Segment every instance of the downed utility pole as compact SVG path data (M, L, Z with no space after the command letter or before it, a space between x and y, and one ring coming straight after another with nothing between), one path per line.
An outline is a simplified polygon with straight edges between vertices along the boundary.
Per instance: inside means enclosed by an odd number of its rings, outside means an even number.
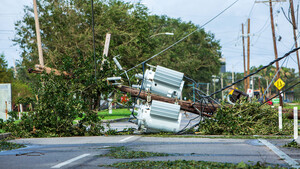
M196 102L195 103L190 101L176 100L175 98L171 98L158 95L154 94L150 94L152 100L162 101L168 103L173 103L178 102L178 106L179 104L181 106L181 110L187 111L199 115L199 112L196 110L203 110L203 112L208 112L206 113L202 113L202 115L209 117L213 116L212 115L207 113L215 112L217 108L219 108L220 107L216 104L206 105ZM134 97L138 97L145 100L147 99L148 93L144 91L140 91L139 89L132 88L127 86L119 85L121 86L117 86L117 87L120 91L129 93Z

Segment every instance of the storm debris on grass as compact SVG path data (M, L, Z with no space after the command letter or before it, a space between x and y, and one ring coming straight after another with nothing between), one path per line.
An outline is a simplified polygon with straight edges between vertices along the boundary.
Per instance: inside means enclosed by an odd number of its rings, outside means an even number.
M120 159L129 159L144 158L153 157L164 156L168 156L171 154L163 153L148 152L140 151L132 151L127 148L123 146L121 147L112 147L110 148L110 152L106 154L102 155L99 156L102 157L108 157Z
M283 146L283 147L287 147L296 148L300 149L300 145L294 140L293 141L288 143Z
M281 130L278 129L278 112L268 105L261 105L258 101L252 100L250 102L244 99L232 106L223 106L215 112L214 116L206 119L200 122L198 132L199 134L214 135L291 135L293 123L284 114L283 121L283 129Z
M254 165L250 165L243 162L237 163L239 164L227 163L213 162L199 161L189 160L191 161L181 160L177 160L175 161L140 161L126 162L116 163L109 165L99 165L99 167L106 167L123 168L121 169L128 168L149 168L153 169L170 168L170 169L175 168L181 168L202 169L209 169L220 168L224 168L241 169L239 168L248 169L257 169L278 168L282 168L279 166L272 166L274 167L269 166L265 166L265 164L259 162Z
M18 144L9 142L2 140L0 140L0 151L4 151L9 150L21 148L25 147L26 146L22 144Z

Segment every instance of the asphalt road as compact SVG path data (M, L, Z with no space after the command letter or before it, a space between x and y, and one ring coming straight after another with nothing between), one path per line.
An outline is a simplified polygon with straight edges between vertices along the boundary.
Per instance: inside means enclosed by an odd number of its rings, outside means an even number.
M28 146L22 149L0 152L0 168L19 169L64 168L84 168L88 169L95 168L99 168L98 165L109 164L120 162L136 160L175 160L179 159L192 160L198 160L222 162L238 163L242 161L246 163L254 163L258 162L267 163L273 165L277 164L288 167L289 166L298 167L300 160L300 150L283 148L280 146L292 140L280 140L236 139L221 139L199 138L172 138L150 137L143 137L138 135L126 136L108 136L86 137L50 138L36 138L12 140L12 142L25 144ZM132 159L128 160L122 159L113 159L106 157L99 157L98 155L107 153L110 146L126 146L133 150L170 153L175 156L161 157L154 157L143 159Z

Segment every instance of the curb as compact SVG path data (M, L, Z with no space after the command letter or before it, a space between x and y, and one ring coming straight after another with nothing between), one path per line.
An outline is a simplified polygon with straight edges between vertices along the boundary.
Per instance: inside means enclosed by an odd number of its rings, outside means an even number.
M131 119L129 118L120 118L120 119L106 120L102 120L103 123L111 123L123 121Z
M10 134L12 133L2 133L4 134L0 134L0 140L4 139L12 135Z

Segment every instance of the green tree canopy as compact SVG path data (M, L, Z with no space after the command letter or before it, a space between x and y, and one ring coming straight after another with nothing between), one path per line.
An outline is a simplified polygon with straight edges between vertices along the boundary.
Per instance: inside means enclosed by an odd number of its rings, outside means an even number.
M151 64L156 64L180 71L199 81L208 81L212 74L218 73L220 67L220 63L218 59L221 56L219 42L215 39L213 34L207 33L196 25L190 22L184 22L179 19L175 19L165 16L149 15L148 9L143 5L139 3L133 4L117 0L94 0L96 52L101 55L104 47L105 35L107 32L112 34L110 45L109 57L120 55L120 61L123 67L128 69L154 55L196 29L199 29L193 35L188 38L149 62ZM38 3L38 9L41 33L44 55L45 64L50 67L71 72L74 72L80 64L79 54L85 59L92 56L92 25L91 6L90 2L82 0L61 1L55 0L40 0ZM27 6L25 9L25 15L22 20L18 21L16 24L17 35L14 42L23 49L22 56L24 65L31 67L38 62L38 55L36 41L34 20L32 7ZM173 32L175 36L158 36L152 37L150 36L163 32ZM101 63L101 57L99 57L96 63Z
M13 78L13 74L12 70L8 68L8 65L6 59L5 61L5 57L4 54L0 54L0 83L9 83L11 82Z

